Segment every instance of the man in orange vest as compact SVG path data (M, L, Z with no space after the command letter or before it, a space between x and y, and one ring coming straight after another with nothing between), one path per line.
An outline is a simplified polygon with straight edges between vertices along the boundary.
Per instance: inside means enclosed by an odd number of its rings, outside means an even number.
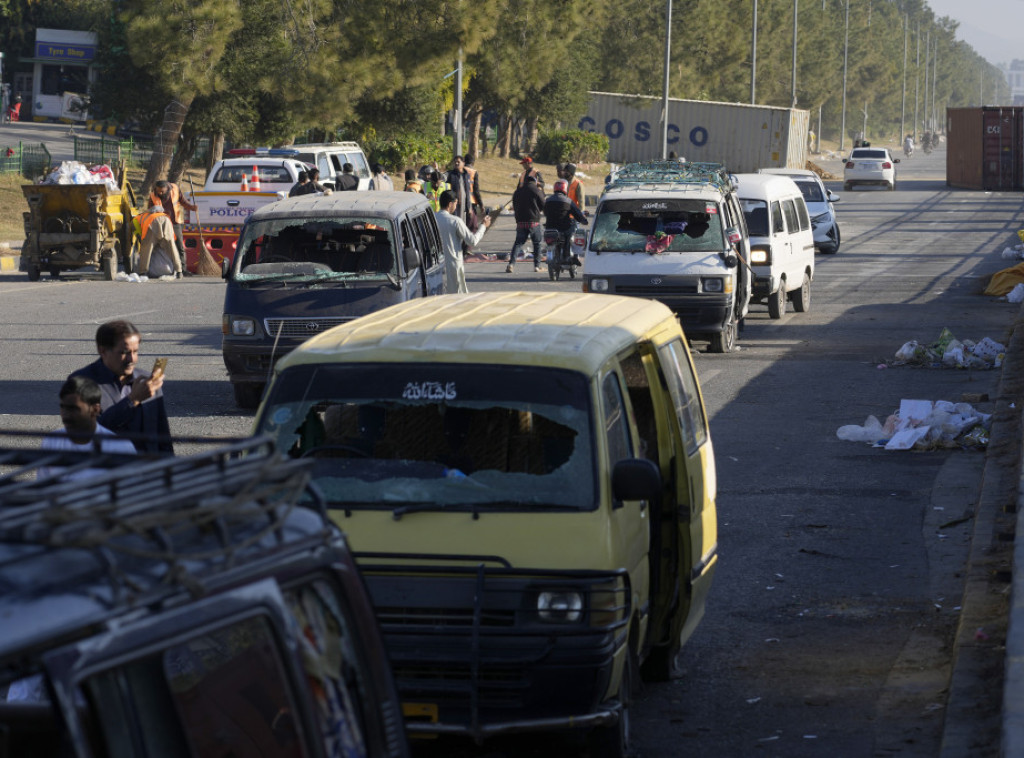
M184 257L185 251L183 237L184 211L186 209L193 211L197 210L197 206L185 200L177 185L166 181L160 180L155 183L153 191L149 198L150 205L160 205L168 216L172 224L175 242L180 256Z
M567 195L582 211L585 207L585 197L582 183L576 177L577 166L572 163L566 163L563 168L564 178L568 183L568 188Z
M136 215L135 220L138 225L138 231L142 241L139 256L139 274L148 275L153 248L156 247L164 253L173 266L175 279L181 279L183 275L181 261L175 242L174 231L171 221L161 205L156 204Z

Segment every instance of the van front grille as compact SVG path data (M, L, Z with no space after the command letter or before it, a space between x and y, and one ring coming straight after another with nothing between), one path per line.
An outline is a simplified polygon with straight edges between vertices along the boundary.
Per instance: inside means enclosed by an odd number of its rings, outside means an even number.
M277 337L280 329L280 337L289 338L305 339L328 330L332 328L352 321L353 317L315 317L313 318L269 318L264 320L264 328L267 334L271 339Z

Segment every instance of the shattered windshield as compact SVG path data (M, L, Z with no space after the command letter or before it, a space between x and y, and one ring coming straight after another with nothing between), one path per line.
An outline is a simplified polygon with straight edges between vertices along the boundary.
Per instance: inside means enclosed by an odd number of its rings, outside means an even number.
M600 207L592 235L591 248L597 252L709 252L720 251L725 248L721 220L717 203L703 200L665 200L634 199L605 201Z
M595 508L593 450L589 390L585 375L550 368L456 364L395 363L316 366L298 366L283 373L274 384L257 426L259 433L270 434L287 456L315 458L313 477L331 507L501 510L556 509L586 510Z
M239 280L310 278L325 279L386 279L397 274L393 226L387 219L342 217L321 218L275 218L247 223L239 243L235 258L235 277Z

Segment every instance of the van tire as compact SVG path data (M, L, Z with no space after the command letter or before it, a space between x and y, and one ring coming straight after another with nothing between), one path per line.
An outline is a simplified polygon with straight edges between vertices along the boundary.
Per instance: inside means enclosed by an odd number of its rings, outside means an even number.
M735 347L737 332L737 324L734 317L725 325L721 331L712 335L710 339L710 352L717 353L730 353Z
M256 409L259 405L264 388L262 384L246 382L233 383L235 401L239 408L250 410Z
M801 287L797 290L793 292L792 298L795 312L804 313L809 311L811 306L811 281L809 275L805 273Z
M770 295L768 299L768 310L770 318L775 320L780 319L785 315L786 307L786 297L785 280L782 280L776 292Z
M661 682L676 680L682 678L684 674L684 668L679 664L682 647L677 640L671 644L657 646L651 649L641 668L641 673L644 681Z
M630 710L635 690L638 685L638 674L635 654L630 647L626 654L618 696L621 706L619 717L615 724L593 728L588 735L589 755L593 758L629 758L635 754L631 738L630 720Z

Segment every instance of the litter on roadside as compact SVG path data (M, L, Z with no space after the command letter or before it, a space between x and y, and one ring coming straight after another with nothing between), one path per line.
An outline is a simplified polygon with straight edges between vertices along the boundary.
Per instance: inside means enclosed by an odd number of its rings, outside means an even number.
M929 345L924 345L915 340L904 343L897 351L891 365L918 365L923 366L984 369L999 368L1004 360L1005 346L987 337L977 342L970 340L958 340L948 328L943 328L937 341Z
M979 412L969 404L925 400L903 399L897 412L887 417L884 423L874 416L869 416L863 425L845 425L836 430L840 439L867 443L890 450L924 450L944 448L983 448L987 446L992 415Z

